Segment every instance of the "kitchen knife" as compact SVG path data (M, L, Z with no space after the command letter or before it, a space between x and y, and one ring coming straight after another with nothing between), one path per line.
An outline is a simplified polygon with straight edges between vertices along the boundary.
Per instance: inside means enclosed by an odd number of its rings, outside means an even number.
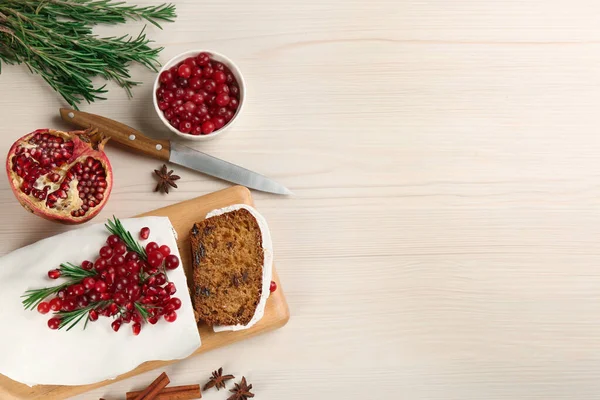
M221 179L261 191L289 196L292 192L284 186L262 175L180 144L163 139L153 139L126 125L107 118L92 114L69 109L61 108L60 113L62 119L79 127L85 129L92 127L96 128L111 140L132 150L164 161L168 161Z

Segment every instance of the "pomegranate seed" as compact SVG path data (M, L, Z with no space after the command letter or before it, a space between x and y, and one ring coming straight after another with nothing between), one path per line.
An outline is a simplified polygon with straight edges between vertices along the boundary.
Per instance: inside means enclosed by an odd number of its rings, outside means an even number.
M154 325L158 322L158 318L155 316L153 316L148 318L148 322L153 325Z
M180 262L179 258L175 255L168 255L165 260L165 267L169 270L173 270L177 268L179 266Z
M48 326L50 329L55 330L59 329L61 320L59 319L61 318L54 317L56 318L51 318L48 322Z
M176 321L175 320L177 319L177 313L174 311L172 311L164 316L164 318L167 322L171 323Z
M95 310L90 310L88 315L88 319L93 322L94 320L95 322L98 318L98 312Z
M178 69L178 73L179 77L185 78L189 78L191 76L192 70L190 66L185 64L182 64Z
M146 246L146 248L145 249L148 254L154 251L157 251L159 248L158 244L155 242L149 242Z
M87 296L90 302L95 302L99 301L100 297L100 294L95 291L92 291L88 293ZM94 289L93 287L92 290Z
M114 249L117 244L122 243L122 242L119 236L115 235L109 235L106 242L109 247Z
M277 290L277 285L275 281L271 281L270 286L270 291L271 293Z
M105 259L109 259L113 254L113 250L111 247L107 246L103 246L100 250L99 253L100 257Z
M81 268L87 270L91 270L93 267L93 263L87 260L84 260L81 264Z
M66 296L66 291L63 289L59 291L58 290L57 297L60 299L64 299Z
M173 282L169 282L165 287L166 290L169 295L174 295L176 292L176 288L174 283Z
M61 275L61 271L58 269L53 269L55 270L50 270L48 273L48 277L51 279L58 279Z
M94 288L98 293L102 293L106 292L107 288L107 283L102 280L100 280L96 281Z
M50 310L50 306L48 302L40 302L37 307L37 311L42 314L47 314Z
M79 309L84 308L88 306L89 305L89 301L88 297L84 295L78 298L76 304Z
M133 324L132 329L133 335L135 336L139 335L139 334L141 330L141 324L138 322L137 322Z
M116 320L112 322L111 326L113 330L114 331L116 332L120 329L121 325L121 319L116 319Z

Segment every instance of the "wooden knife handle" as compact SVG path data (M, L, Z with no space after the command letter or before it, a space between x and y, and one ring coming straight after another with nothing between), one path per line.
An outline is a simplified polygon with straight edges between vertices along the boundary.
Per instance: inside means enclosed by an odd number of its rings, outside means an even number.
M67 122L84 129L92 127L97 128L99 132L110 138L112 142L115 142L132 150L164 161L169 161L170 155L170 142L167 140L153 139L146 136L140 132L126 125L110 119L96 115L70 109L60 108L60 114L62 119Z

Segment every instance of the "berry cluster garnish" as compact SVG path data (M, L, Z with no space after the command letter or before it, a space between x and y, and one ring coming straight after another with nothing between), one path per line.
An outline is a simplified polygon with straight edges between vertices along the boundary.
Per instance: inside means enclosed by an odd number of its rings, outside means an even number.
M206 135L218 130L227 124L234 116L240 101L240 89L235 77L227 66L220 62L213 60L209 53L202 52L197 56L188 58L169 69L162 72L159 77L160 86L156 92L159 108L173 127L182 133L194 135Z
M168 281L167 270L176 269L180 263L179 258L172 254L168 246L150 242L143 248L123 226L118 219L114 218L105 225L111 234L99 251L99 257L93 262L86 260L79 266L68 263L61 264L59 268L48 271L49 279L65 278L66 282L56 286L29 290L22 296L25 309L37 309L41 314L54 313L48 322L49 329L60 329L64 328L68 331L80 322L85 320L84 329L88 322L94 322L102 316L115 318L110 327L116 332L124 324L132 323L133 334L138 336L144 323L156 324L161 316L168 322L174 322L177 318L177 311L181 306L181 299L172 296L176 293L175 283ZM150 229L145 227L140 230L140 238L149 239Z

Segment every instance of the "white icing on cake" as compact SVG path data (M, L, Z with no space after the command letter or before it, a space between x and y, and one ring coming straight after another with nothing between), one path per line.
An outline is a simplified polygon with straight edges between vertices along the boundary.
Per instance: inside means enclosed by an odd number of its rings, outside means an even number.
M25 310L21 303L21 297L26 290L52 286L65 282L64 278L52 282L47 276L47 271L58 267L60 263L67 262L79 264L84 260L95 260L98 252L109 234L103 224L96 224L51 237L15 251L0 258L0 344L0 373L14 380L31 386L41 384L64 385L83 385L114 378L135 368L146 361L182 359L192 354L200 345L200 339L187 286L186 276L181 266L168 272L169 280L175 283L177 290L175 296L181 299L182 307L177 311L178 317L174 323L168 323L162 319L155 325L144 324L139 336L132 335L131 324L123 324L118 332L113 332L111 326L112 318L100 317L97 321L88 323L87 328L83 331L83 321L69 331L63 330L50 330L46 325L52 314L43 315L34 310ZM135 236L144 225L150 228L150 238L146 241L140 241L143 245L150 240L170 247L172 254L179 255L172 225L167 217L147 217L122 220L123 226Z
M231 331L235 331L247 329L256 324L263 316L267 300L270 294L270 283L272 279L273 249L272 241L268 225L265 219L257 210L250 206L243 204L237 204L208 212L206 218L220 215L241 209L244 209L250 212L257 222L261 233L264 257L262 269L262 289L261 296L253 317L247 325L237 325L221 326L217 325L213 326L214 332Z

